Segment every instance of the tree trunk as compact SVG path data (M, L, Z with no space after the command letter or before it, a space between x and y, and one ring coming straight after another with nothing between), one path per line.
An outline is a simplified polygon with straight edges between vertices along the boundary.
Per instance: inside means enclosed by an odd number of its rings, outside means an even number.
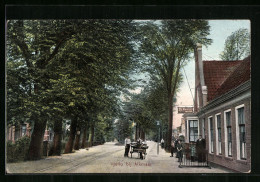
M53 145L51 149L50 150L49 155L61 155L61 148L62 132L62 121L61 119L54 122L54 134Z
M137 141L140 137L141 139L141 129L140 124L137 124L136 127L136 139Z
M87 147L86 144L86 142L88 139L89 132L88 131L89 127L87 126L86 126L83 131L83 135L82 139L81 148L83 148Z
M144 142L145 138L145 133L143 129L141 129L141 137L140 137Z
M83 135L81 143L81 148L85 148L86 146L87 130L87 128L86 126L83 130Z
M47 121L37 121L39 122L35 122L33 132L31 136L31 139L29 148L28 153L26 159L29 160L36 160L41 159L42 153L42 151L44 135L45 130Z
M74 148L75 150L79 150L80 146L80 140L81 132L79 133L80 134L76 133L76 136ZM77 132L81 130L80 129L79 127L78 131L75 132Z
M172 151L169 149L171 149L171 145L170 145L167 143L168 139L167 140L168 134L169 131L166 131L164 136L166 136L164 138L166 139L165 146L165 150L168 152Z
M77 121L76 119L72 119L70 127L70 133L68 142L66 144L64 153L71 153L73 148L73 145L75 137L76 131Z
M138 137L138 124L136 122L135 131L135 141L137 141Z
M94 125L91 125L90 129L91 131L90 130L89 141L89 147L93 146L94 134Z
M172 137L172 133L173 117L173 97L170 93L168 96L169 101L168 99L168 109L169 113L168 122L168 135L166 143L167 141L167 150L170 150L171 143Z

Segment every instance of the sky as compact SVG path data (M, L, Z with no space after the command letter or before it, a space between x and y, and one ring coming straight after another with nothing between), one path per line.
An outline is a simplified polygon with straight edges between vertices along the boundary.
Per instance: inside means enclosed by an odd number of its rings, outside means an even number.
M209 24L211 28L210 31L210 35L207 37L213 40L212 44L208 46L208 48L202 46L202 59L205 60L220 60L219 54L224 50L225 39L235 31L241 28L245 28L249 30L250 33L250 21L248 20L209 20ZM195 76L195 60L190 60L189 62L184 68L187 78L186 80L185 75L184 76L184 80L182 84L181 85L179 93L177 95L177 100L173 115L173 128L180 127L182 114L178 114L177 111L177 107L180 106L193 106L193 101L192 94L194 98ZM191 90L191 92L189 88L188 83L189 83ZM183 69L182 72L184 73Z

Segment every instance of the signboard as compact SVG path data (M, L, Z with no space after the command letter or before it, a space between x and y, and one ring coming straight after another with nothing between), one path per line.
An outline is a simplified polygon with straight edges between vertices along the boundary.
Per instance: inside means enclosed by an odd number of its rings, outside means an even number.
M178 113L193 113L193 107L178 107Z

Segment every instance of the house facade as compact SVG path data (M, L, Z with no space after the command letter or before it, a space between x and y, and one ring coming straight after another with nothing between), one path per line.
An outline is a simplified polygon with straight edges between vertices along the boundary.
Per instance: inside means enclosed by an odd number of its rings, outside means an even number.
M31 137L32 129L32 128L29 123L25 122L22 124L20 124L16 126L11 126L11 125L7 127L7 141L13 141L11 142L15 143L15 141L25 136ZM54 136L54 131L46 126L45 132L44 135L44 141L52 141Z
M7 139L8 141L12 141L13 143L20 138L24 136L26 136L30 137L31 135L31 128L29 124L29 123L24 122L26 123L21 124L17 126L8 126L7 131Z
M208 151L208 161L240 172L248 172L251 168L251 92L250 69L250 57L245 58L244 60L232 61L202 61L202 47L199 43L195 50L195 90L194 113L184 115L186 132L186 142L195 142L200 134L206 141L206 148Z

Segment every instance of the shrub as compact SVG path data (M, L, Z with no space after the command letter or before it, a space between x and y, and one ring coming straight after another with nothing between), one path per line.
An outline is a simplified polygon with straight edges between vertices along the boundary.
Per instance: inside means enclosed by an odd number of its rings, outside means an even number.
M15 144L14 144L10 141L8 141L7 144L7 162L11 162L15 161L15 154L14 156L15 152Z
M7 142L7 162L13 162L20 161L24 160L29 148L30 140L31 139L27 136L25 136L19 139L14 143L13 143L10 141Z

